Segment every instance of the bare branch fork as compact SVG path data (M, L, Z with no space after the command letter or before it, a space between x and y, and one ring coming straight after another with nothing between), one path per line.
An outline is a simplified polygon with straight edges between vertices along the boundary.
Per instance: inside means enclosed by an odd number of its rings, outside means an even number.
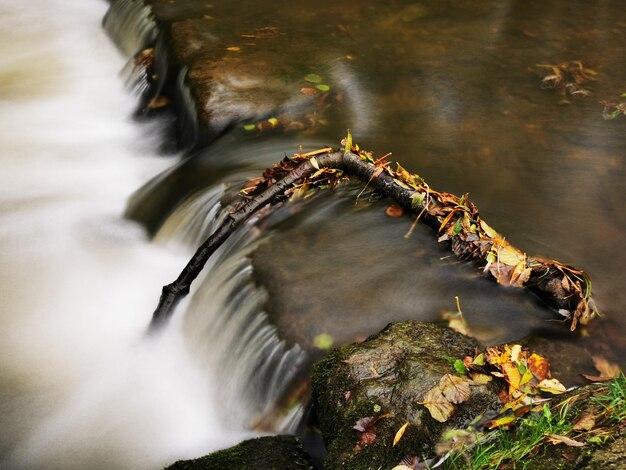
M579 323L586 324L597 311L591 296L591 281L584 272L556 261L530 257L513 246L480 218L477 208L467 198L433 190L420 176L409 173L399 165L394 171L384 157L375 161L370 153L351 146L351 151L332 151L325 149L287 159L268 170L250 187L241 192L250 197L231 212L225 220L197 250L175 281L163 287L161 298L152 318L149 331L155 331L167 321L178 303L189 293L190 285L200 273L210 257L236 229L244 224L256 212L293 192L296 185L318 184L321 180L337 182L340 176L353 176L395 202L408 212L412 212L439 234L439 241L450 241L451 248L457 257L483 264L484 270L499 283L506 286L525 287L535 293L549 306L571 320L571 330Z

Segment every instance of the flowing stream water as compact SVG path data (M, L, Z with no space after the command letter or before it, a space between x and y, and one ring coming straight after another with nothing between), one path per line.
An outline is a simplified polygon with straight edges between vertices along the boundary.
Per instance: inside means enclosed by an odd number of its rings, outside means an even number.
M126 91L119 73L126 61L100 26L108 4L96 1L41 0L27 3L0 1L0 146L2 150L0 233L0 285L2 337L0 344L0 468L159 468L179 458L196 456L241 440L245 433L242 425L247 409L238 410L236 399L231 399L227 421L213 369L201 366L190 355L180 329L174 323L163 336L145 339L145 331L160 288L184 265L187 254L151 242L142 228L123 217L128 196L146 181L172 164L172 158L155 155L161 124L141 125L131 121L136 99ZM216 349L225 340L215 339Z
M223 191L255 175L286 153L333 143L350 126L359 142L393 156L444 191L470 192L488 221L530 253L553 257L590 270L599 306L608 316L588 329L610 358L623 360L625 230L622 196L626 190L626 144L621 121L602 121L597 99L564 104L527 77L527 68L538 62L576 59L579 52L600 68L606 78L596 85L597 96L623 93L625 21L618 16L619 4L608 1L592 13L585 4L567 14L554 2L521 10L517 2L501 1L476 11L464 1L457 10L446 2L373 2L357 7L355 2L319 1L319 13L296 8L301 2L213 2L210 18L219 26L204 39L230 46L245 32L262 26L295 31L292 50L269 51L280 65L302 55L341 92L341 110L315 131L251 133L227 120L234 109L257 121L271 115L232 96L211 103L224 122L218 122L221 138L187 154L157 154L171 121L132 119L144 83L126 60L157 37L153 22L140 1L120 0L105 25L118 50L101 25L109 3L96 0L31 0L28 6L0 0L0 168L0 325L0 468L156 468L233 444L259 430L296 432L305 411L303 400L275 415L275 406L323 352L312 346L315 336L330 332L337 344L364 338L389 322L407 319L437 320L459 295L472 331L486 344L542 335L557 345L575 344L581 351L587 343L547 320L552 313L523 292L503 289L476 274L476 268L453 261L427 228L418 226L409 239L402 238L412 221L385 216L387 202L358 197L359 188L348 186L281 209L237 231L211 260L163 333L149 338L145 332L161 286L174 279L195 248L222 218ZM206 1L154 2L175 20L205 14ZM281 107L297 115L301 101L298 86ZM252 79L227 69L223 75L244 89ZM285 85L269 68L256 70L264 83ZM177 82L184 102L192 107L182 73ZM281 73L306 75L311 70L295 67ZM193 139L195 122L185 124Z

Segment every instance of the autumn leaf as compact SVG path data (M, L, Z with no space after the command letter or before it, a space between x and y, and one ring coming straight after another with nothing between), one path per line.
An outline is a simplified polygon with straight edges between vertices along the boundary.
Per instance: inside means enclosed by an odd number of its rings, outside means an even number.
M455 405L449 402L443 395L438 385L425 392L423 403L430 413L431 416L436 420L443 423L454 414L455 409Z
M376 419L372 416L368 416L370 417L365 417L358 419L356 423L352 428L360 432L365 432L368 428L374 424L374 421Z
M583 430L588 431L594 428L596 422L593 413L585 412L578 417L572 428L574 430Z
M471 385L483 385L488 383L492 381L494 379L490 376L482 373L470 373L470 377L472 381Z
M617 377L620 375L621 371L620 367L616 364L610 362L605 358L601 356L592 356L592 359L596 368L600 373L600 376L594 376L585 374L581 374L590 381L598 382L607 381Z
M385 213L386 211L387 216L394 218L402 217L403 213L403 208L396 204L392 204L387 207Z
M469 381L467 378L449 374L445 374L440 380L439 387L444 397L451 403L458 404L468 400L471 394Z
M316 95L318 92L318 90L314 88L307 87L303 87L298 91L302 94L307 95Z
M542 381L550 377L550 364L548 360L542 357L535 353L534 353L528 358L527 363L528 367L532 373L537 379L538 381Z
M540 382L537 386L540 390L554 394L558 394L563 393L566 391L565 387L556 379L545 379Z
M502 364L502 372L504 373L505 379L509 384L509 394L513 395L512 394L519 389L521 380L521 375L516 365L510 362Z
M549 441L554 444L559 444L563 443L568 446L575 447L582 447L586 444L572 439L565 436L554 434L548 434L547 437Z
M488 429L493 429L505 426L507 426L513 423L517 420L516 416L512 414L508 414L510 415L505 415L492 420L488 425Z
M395 447L397 443L401 440L409 424L408 420L397 432L394 437L392 447Z

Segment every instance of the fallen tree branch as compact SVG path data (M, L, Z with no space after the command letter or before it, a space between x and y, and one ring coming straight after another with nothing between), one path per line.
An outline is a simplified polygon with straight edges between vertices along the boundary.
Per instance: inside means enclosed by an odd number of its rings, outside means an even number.
M332 151L328 148L287 158L264 172L262 177L251 180L241 192L243 199L233 210L222 224L200 247L174 282L164 287L150 326L152 331L169 318L177 303L188 294L191 283L199 274L210 257L230 235L256 212L270 204L316 187L334 186L345 176L356 177L380 194L393 200L404 209L414 214L438 233L440 242L449 241L452 250L458 258L484 264L484 271L504 286L524 287L535 293L549 306L571 321L571 330L575 329L578 323L586 324L597 311L591 296L591 281L583 271L552 260L530 257L512 245L481 219L475 205L468 200L467 195L461 197L433 190L420 176L411 174L398 164L394 171L386 158L374 159L371 152L361 150L347 138L346 151Z

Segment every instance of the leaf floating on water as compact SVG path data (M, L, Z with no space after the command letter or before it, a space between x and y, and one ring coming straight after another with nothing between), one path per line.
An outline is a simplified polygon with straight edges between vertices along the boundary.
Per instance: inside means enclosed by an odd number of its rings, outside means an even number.
M605 358L601 356L592 356L592 359L596 368L600 373L600 376L596 376L585 374L581 374L586 378L591 381L597 382L601 382L610 380L619 376L621 372L621 368L616 364L610 362Z
M327 92L330 90L330 86L325 84L320 84L316 86L317 89L323 92Z
M315 95L319 92L315 88L303 87L304 88L300 88L299 92L306 95Z
M308 74L304 77L305 81L310 82L308 83L318 84L322 82L322 78L319 74L313 73L309 73L311 74Z
M272 126L273 127L275 127L279 122L277 118L273 117L271 118L269 118L268 121Z
M334 340L332 336L326 333L324 333L315 337L313 343L315 347L319 349L324 350L331 348L334 342Z
M256 125L254 124L246 124L242 126L244 130L248 131L252 131L256 129Z
M397 218L402 216L403 214L403 210L399 205L395 204L390 204L386 209L386 215L393 218Z
M228 46L230 47L226 47L226 50L233 52L240 52L241 50L241 48L237 46Z
M406 421L404 425L398 430L394 437L392 447L395 447L397 444L402 438L409 424L409 421Z

